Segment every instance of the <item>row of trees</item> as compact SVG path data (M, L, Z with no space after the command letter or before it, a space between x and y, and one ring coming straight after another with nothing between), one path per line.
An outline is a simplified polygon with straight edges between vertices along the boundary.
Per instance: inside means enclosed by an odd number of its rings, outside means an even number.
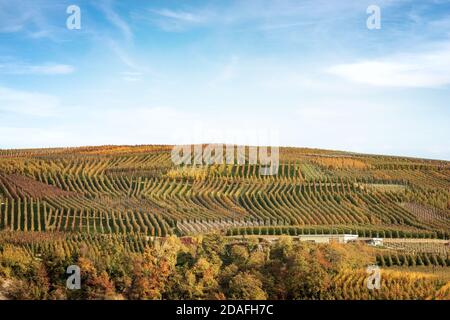
M394 174L383 174L383 169L358 170L363 165L388 163L409 164L409 160L356 156L318 151L310 154L304 150L284 150L278 177L259 178L257 165L239 165L223 166L223 172L218 169L198 169L209 173L200 179L190 177L176 178L167 175L167 169L172 167L167 147L144 146L140 147L105 147L71 150L24 151L20 157L0 159L0 196L8 201L8 224L3 224L13 230L44 230L44 214L39 218L31 217L40 206L24 214L25 202L31 203L39 198L42 204L46 202L52 210L50 230L109 232L139 232L151 235L167 235L177 222L183 219L215 219L223 217L239 220L245 217L267 221L286 221L287 225L297 226L316 225L374 225L386 230L386 237L398 236L387 231L392 226L399 230L407 228L424 230L419 236L429 237L431 231L443 230L448 233L449 225L445 217L450 204L447 171L405 171L405 176ZM429 215L428 210L416 210L404 203L425 203L432 207L439 207L443 213ZM401 185L399 189L366 187L379 183ZM166 174L145 176L138 173L147 170L163 170ZM314 163L313 159L334 165L336 170L325 169ZM438 185L430 189L420 188L416 184L429 185L428 181L440 181ZM139 215L141 211L158 220L156 224L146 224L146 215ZM113 209L122 212L122 217L113 218ZM433 163L422 161L427 166Z
M0 230L3 229L14 231L65 231L95 233L140 233L151 236L167 236L172 232L168 222L161 217L147 212L127 210L123 211L111 210L107 211L95 209L74 208L70 208L54 206L48 206L46 201L35 200L26 198L22 201L19 197L18 201L0 198Z
M450 255L444 256L431 253L407 254L398 254L390 254L378 255L376 259L378 265L383 266L432 266L450 266Z
M370 299L395 300L400 299L412 300L423 299L443 299L448 300L450 296L450 286L436 276L428 274L412 272L407 272L382 268L380 275L381 280L379 289L367 290L363 285L367 285L367 273L363 270L347 270L342 272L335 278L332 286L334 290L334 297L337 299L361 299L365 300Z
M386 226L386 227L377 228L376 226L364 225L357 226L345 225L334 225L336 226L322 225L318 226L314 225L308 226L252 226L231 228L227 230L227 235L231 236L244 235L289 235L293 236L302 235L338 234L356 234L362 237L400 238L439 239L448 239L450 235L447 231L441 230L436 232L417 229L418 230L404 229L398 229Z
M294 243L290 237L281 237L279 242L271 244L254 241L232 242L218 235L183 239L172 237L146 244L142 251L130 251L115 242L118 238L104 237L91 237L87 246L82 245L83 241L75 243L42 238L38 253L25 245L28 240L15 241L5 236L0 244L0 279L9 279L9 286L3 294L10 298L23 299L344 299L403 298L412 299L434 297L445 286L445 282L433 277L404 274L393 274L389 271L382 271L382 291L370 291L365 282L365 267L375 261L368 246L356 244L343 246L338 244L326 245L317 245L305 243ZM81 287L78 291L66 289L67 271L68 265L77 265L81 271Z

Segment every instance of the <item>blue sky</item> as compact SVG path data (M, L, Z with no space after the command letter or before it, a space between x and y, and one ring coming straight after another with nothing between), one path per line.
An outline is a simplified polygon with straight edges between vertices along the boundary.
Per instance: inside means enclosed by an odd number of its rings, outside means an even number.
M285 0L205 1L41 1L0 1L0 148L44 147L110 144L140 144L216 142L261 144L272 143L285 146L301 146L384 154L403 155L450 160L450 1L364 1L301 1ZM66 8L73 4L81 8L81 30L66 29ZM368 5L378 5L381 10L381 30L369 30L366 26Z

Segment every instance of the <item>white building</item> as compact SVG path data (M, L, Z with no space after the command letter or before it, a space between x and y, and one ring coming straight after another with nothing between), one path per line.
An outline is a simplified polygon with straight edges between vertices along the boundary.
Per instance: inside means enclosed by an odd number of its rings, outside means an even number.
M342 243L347 243L352 241L356 241L358 239L358 235L350 234L317 234L315 235L301 235L297 236L300 241L308 241L316 243L329 243L333 242Z
M372 246L382 246L383 244L383 238L371 238L367 240L367 243Z

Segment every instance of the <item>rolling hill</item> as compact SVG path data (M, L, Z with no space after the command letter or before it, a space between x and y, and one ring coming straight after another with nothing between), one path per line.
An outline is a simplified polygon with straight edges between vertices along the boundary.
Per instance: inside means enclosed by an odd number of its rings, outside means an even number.
M445 161L359 154L306 148L280 148L278 175L260 176L258 164L230 164L203 166L175 166L171 160L172 146L112 146L44 149L0 150L0 229L29 231L134 234L142 234L150 236L185 235L219 230L232 233L241 227L248 233L357 233L361 236L375 236L391 238L431 238L448 239L450 232L450 163Z
M0 150L0 299L314 299L450 299L450 246L450 163L444 161L361 154L305 148L280 148L277 175L262 175L259 164L250 161L209 165L174 165L171 159L172 146L147 145L13 150ZM82 269L81 290L66 288L66 268L72 264ZM317 237L336 239L344 235L359 238L358 242L315 244L297 240ZM369 289L366 266L382 267L380 289ZM382 245L366 244L381 237Z

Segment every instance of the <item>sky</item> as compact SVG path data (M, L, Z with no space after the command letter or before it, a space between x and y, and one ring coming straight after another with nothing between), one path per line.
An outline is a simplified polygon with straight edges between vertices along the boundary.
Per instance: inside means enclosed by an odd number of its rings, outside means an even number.
M0 0L0 148L17 148L125 144L231 143L307 147L450 160L450 1L364 0L357 1L337 0L295 0L125 1L102 1ZM67 9L71 4L80 7L80 29L67 29ZM380 7L380 29L369 29L367 8L372 5Z

